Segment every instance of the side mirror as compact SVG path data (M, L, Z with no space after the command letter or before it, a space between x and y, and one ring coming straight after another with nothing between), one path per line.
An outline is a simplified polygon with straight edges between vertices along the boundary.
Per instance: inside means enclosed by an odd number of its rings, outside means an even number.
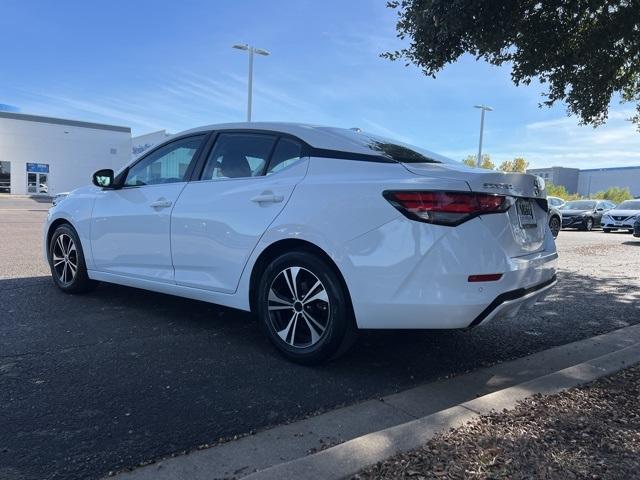
M604 211L604 208L597 208L596 211Z
M102 169L97 171L93 174L92 179L93 184L101 188L110 189L115 188L114 173L113 169Z

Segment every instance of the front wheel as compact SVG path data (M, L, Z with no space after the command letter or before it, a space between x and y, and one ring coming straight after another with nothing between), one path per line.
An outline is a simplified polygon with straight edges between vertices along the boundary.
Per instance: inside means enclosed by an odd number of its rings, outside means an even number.
M603 232L606 233L610 233L611 231L611 229L607 228L603 228Z
M283 254L276 258L267 266L260 280L257 301L257 311L260 324L270 340L283 355L294 362L308 365L321 363L344 352L351 344L355 338L355 324L347 292L337 274L325 260L311 253L304 251L296 251Z
M48 255L51 273L54 282L60 289L66 293L82 293L90 291L96 286L97 282L91 280L88 276L82 248L77 234L73 228L67 224L62 224L54 232L49 243Z
M590 231L593 229L594 223L593 219L592 218L588 218L584 221L583 228L586 231Z

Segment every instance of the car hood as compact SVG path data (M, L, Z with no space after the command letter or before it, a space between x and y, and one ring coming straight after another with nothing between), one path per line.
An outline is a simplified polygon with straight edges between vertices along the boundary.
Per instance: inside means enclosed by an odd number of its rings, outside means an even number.
M624 216L629 217L634 215L638 215L640 214L640 210L619 210L613 209L606 212L607 215Z

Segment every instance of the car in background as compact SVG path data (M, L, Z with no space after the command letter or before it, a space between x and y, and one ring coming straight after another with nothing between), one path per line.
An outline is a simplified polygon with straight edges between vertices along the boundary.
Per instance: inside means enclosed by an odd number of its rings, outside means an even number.
M635 221L634 226L634 228L633 233L634 237L640 237L640 217Z
M549 227L554 238L558 238L557 237L562 227L562 214L558 208L553 207L549 203L549 212L548 219ZM546 198L549 199L549 197Z
M429 151L360 131L298 124L258 122L207 126L175 135L143 153L118 173L108 168L93 175L93 185L74 190L49 210L44 235L44 251L55 284L66 293L88 292L99 281L152 290L255 312L258 325L279 351L290 360L306 364L317 363L343 353L354 340L357 329L462 329L517 315L521 308L531 308L556 282L557 250L547 223L548 208L544 181L530 174L494 172L466 166Z
M566 201L560 197L548 196L547 195L547 199L549 206L558 209L565 205Z
M575 200L567 202L560 210L562 214L562 228L575 228L586 231L590 231L595 227L600 225L603 214L615 207L615 204L607 200Z
M602 218L602 226L605 233L616 230L627 230L633 233L635 221L640 218L640 200L628 200L623 202L613 209L608 211Z

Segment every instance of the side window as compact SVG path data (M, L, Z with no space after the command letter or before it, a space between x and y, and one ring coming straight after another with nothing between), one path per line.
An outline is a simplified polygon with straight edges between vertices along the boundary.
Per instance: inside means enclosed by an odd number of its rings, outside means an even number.
M175 141L151 153L131 168L128 174L125 182L125 186L139 186L181 182L185 180L185 174L197 151L205 136L199 135Z
M298 142L285 138L281 138L278 143L272 157L266 174L268 175L279 171L285 168L300 159L302 147Z
M270 135L243 133L223 133L218 135L214 147L209 156L205 165L201 180L210 180L218 178L240 178L261 176L273 148L276 138Z

